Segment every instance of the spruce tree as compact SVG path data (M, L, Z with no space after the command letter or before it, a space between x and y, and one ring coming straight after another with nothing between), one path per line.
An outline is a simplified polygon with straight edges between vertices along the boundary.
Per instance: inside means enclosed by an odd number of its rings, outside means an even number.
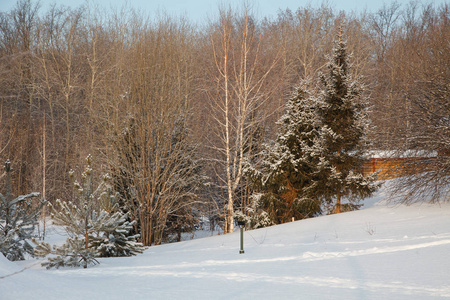
M23 260L26 253L33 254L33 248L30 243L31 239L35 236L35 226L37 225L39 213L44 202L32 203L31 198L40 196L40 193L32 193L14 198L11 192L11 174L12 170L10 161L8 159L4 165L6 180L6 194L0 194L0 252L7 258L12 261Z
M369 124L367 113L367 99L364 95L364 87L358 78L353 78L347 52L347 46L340 33L327 64L327 74L320 76L319 96L317 109L320 125L320 139L317 139L315 155L319 160L317 173L319 177L317 188L321 198L337 213L342 211L342 199L348 200L345 210L358 209L360 200L371 195L375 190L375 186L372 182L374 177L363 177L359 171L363 161L367 142L366 135Z
M270 215L273 222L278 223L288 222L293 219L301 219L314 216L322 211L316 194L314 177L316 176L315 171L314 151L315 141L319 136L317 115L315 111L315 99L308 88L310 82L306 80L300 84L293 96L288 100L286 112L277 123L280 129L275 143L265 148L262 161L262 167L259 172L251 168L247 170L261 191L261 195L257 198L265 211Z
M333 50L333 55L328 58L327 74L319 76L320 81L316 84L311 84L308 78L301 84L292 98L288 100L286 112L278 122L279 130L275 143L266 149L262 155L262 167L258 171L253 167L248 167L247 172L261 193L254 195L261 206L271 217L275 224L290 221L292 217L296 219L314 216L320 214L324 208L330 212L341 212L343 200L347 201L343 210L351 210L359 208L359 201L371 195L377 188L373 183L375 176L363 177L360 171L368 143L366 134L369 126L367 111L367 99L364 95L364 88L359 79L353 79L351 72L351 66L348 60L346 45L340 34Z

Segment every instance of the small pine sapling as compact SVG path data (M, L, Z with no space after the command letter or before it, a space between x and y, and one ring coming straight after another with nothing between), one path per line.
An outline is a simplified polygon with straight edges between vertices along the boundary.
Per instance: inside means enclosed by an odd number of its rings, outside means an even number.
M35 250L36 256L45 256L52 254L43 265L49 268L58 268L63 266L76 267L82 266L86 268L90 265L99 264L95 257L126 256L135 255L143 251L142 245L136 242L137 235L128 235L135 223L127 221L127 215L122 214L117 208L116 194L113 195L111 186L109 183L110 177L105 175L102 182L94 192L93 187L93 171L91 165L91 155L86 158L87 164L83 173L81 183L74 181L74 188L78 196L78 201L83 204L78 206L73 203L57 200L55 206L48 204L52 219L54 224L64 227L68 234L67 242L61 246L51 246L47 243L39 243Z
M104 188L98 199L100 207L100 213L93 212L93 223L96 227L94 233L91 237L90 245L94 248L99 257L111 257L130 256L142 253L143 249L143 245L137 242L139 234L133 235L129 233L133 231L136 220L128 221L128 213L124 214L119 208L118 201L119 193L113 193L110 183L111 179L109 175L104 175L103 180Z
M88 265L94 265L100 263L95 258L95 252L85 246L84 240L77 236L67 238L66 243L60 246L55 246L51 247L49 243L43 242L38 244L34 251L34 255L43 257L52 254L52 256L47 258L47 260L41 264L48 269L52 268L67 267L78 267L82 266L86 269Z

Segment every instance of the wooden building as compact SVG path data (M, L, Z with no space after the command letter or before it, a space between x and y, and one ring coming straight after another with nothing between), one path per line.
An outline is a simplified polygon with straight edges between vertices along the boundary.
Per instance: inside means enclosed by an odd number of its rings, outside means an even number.
M367 160L363 163L362 170L362 174L365 176L378 172L378 180L384 180L396 178L419 173L429 171L433 161L437 158L437 152L421 151L406 151L402 152L380 151L370 151Z

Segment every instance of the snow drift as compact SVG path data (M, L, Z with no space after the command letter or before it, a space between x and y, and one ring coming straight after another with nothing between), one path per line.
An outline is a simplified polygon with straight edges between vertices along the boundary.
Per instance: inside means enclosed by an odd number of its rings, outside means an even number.
M0 256L0 300L27 299L228 299L440 299L450 297L450 261L448 257L450 250L450 204L434 205L424 205L408 206L375 206L358 211L316 218L245 232L245 254L239 254L239 232L154 247L135 257L99 259L100 265L86 269L71 269L47 270L40 266L40 260L13 263Z

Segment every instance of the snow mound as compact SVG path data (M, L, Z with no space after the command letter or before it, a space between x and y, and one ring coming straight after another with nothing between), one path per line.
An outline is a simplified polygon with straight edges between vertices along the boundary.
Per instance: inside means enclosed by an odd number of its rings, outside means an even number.
M8 260L4 255L0 253L0 278L14 273L20 270L20 268L14 263Z
M151 247L142 254L132 257L99 259L101 264L87 269L69 268L50 270L40 267L39 261L33 260L13 264L0 255L0 274L10 274L17 270L16 266L26 267L25 271L0 279L0 299L9 300L33 298L37 300L106 299L236 299L341 299L349 300L370 299L422 300L427 299L448 299L450 295L450 262L448 255L450 247L450 203L438 205L384 206L378 204L363 210L305 220L244 232L244 254L239 254L239 232L182 242Z

